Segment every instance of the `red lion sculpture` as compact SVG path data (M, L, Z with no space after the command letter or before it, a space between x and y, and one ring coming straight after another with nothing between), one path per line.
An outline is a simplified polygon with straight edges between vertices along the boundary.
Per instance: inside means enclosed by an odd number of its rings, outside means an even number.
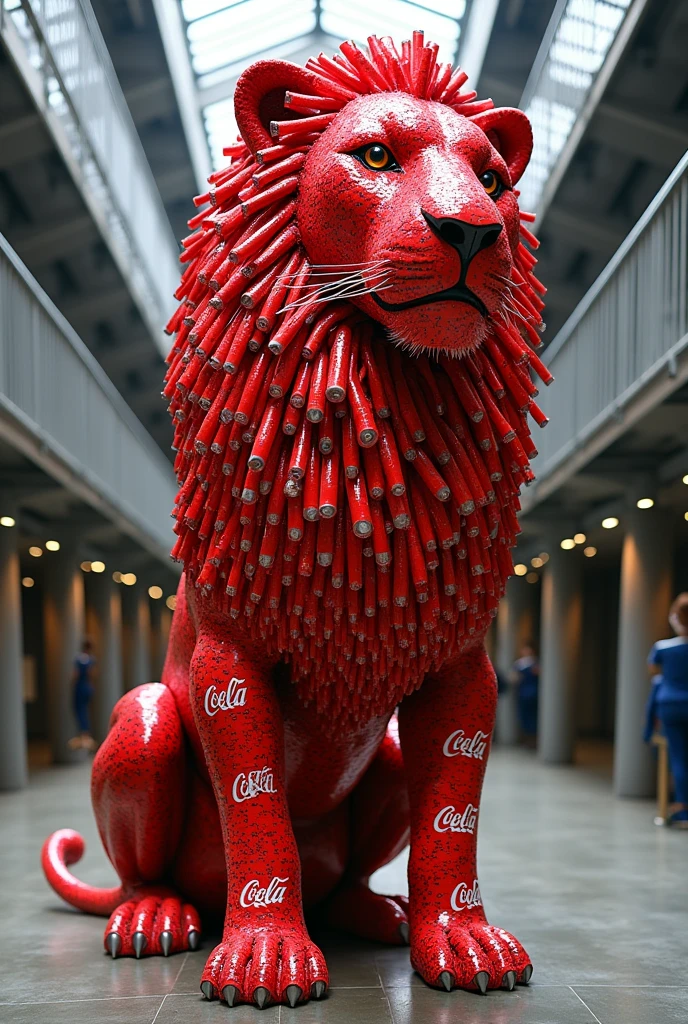
M321 54L304 68L280 61L256 62L238 81L235 103L241 139L225 151L230 165L213 174L184 244L180 306L167 328L175 335L165 390L174 419L178 491L174 557L184 564L163 680L131 690L119 702L93 768L92 796L101 837L122 884L107 892L82 884L67 869L84 851L80 835L65 829L47 839L42 860L49 882L64 899L87 912L109 915L104 942L112 956L168 954L198 945L202 914L224 913L224 932L201 974L205 998L264 1005L321 998L329 984L325 961L305 928L303 908L320 904L331 924L385 943L410 943L412 964L430 986L481 990L530 981L530 958L515 937L486 921L476 874L477 819L496 706L495 677L482 643L511 570L520 485L532 479L528 415L543 426L531 372L551 380L537 356L544 289L533 274L536 245L513 190L532 152L531 128L524 114L461 91L466 74L436 60L438 48L418 33L398 51L391 39L370 37L368 54L348 42L332 60ZM410 837L409 898L378 896L367 887L370 875L404 849Z

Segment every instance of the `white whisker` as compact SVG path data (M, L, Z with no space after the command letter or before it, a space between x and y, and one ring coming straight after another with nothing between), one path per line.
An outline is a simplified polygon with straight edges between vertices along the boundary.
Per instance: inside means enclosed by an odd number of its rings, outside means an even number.
M341 299L347 299L386 290L394 285L384 281L369 287L356 287L355 284L351 284L345 289L332 293L326 292L326 290L301 298L295 302L285 305L279 312L300 307L312 303L332 302Z

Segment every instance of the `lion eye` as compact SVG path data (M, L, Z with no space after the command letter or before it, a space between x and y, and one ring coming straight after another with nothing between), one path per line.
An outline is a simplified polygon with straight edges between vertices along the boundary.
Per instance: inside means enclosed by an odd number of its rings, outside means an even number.
M401 168L391 152L382 143L374 143L362 147L353 154L356 158L368 168L377 171L400 171Z
M487 194L493 198L497 198L503 190L504 186L497 174L493 171L487 171L480 175L479 179Z

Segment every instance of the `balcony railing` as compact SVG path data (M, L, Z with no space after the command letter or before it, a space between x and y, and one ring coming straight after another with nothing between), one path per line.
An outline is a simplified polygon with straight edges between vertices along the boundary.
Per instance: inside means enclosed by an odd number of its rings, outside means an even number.
M687 152L647 210L546 351L544 359L557 380L537 399L551 421L535 439L540 453L535 465L538 481L524 494L524 511L528 511L552 489L554 476L562 480L595 454L593 444L611 424L622 425L629 404L658 379L668 380L667 392L681 383L688 342L688 158Z
M556 6L534 63L520 104L531 120L534 136L534 148L530 164L519 184L522 208L533 211L542 217L601 94L648 0L559 0Z
M178 282L177 248L160 196L88 0L0 0L0 25L4 41L64 157L158 347L164 348L160 326L166 322L173 303L172 294Z
M166 559L173 541L170 514L176 489L172 468L83 343L0 235L0 435L16 446L160 559Z

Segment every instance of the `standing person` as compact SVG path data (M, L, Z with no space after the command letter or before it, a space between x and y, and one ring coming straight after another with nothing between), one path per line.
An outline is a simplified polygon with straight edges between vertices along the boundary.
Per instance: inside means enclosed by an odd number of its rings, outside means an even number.
M517 697L517 702L519 721L528 746L534 746L537 732L538 710L539 662L534 644L530 641L526 641L521 648L519 658L514 662L513 671L518 686Z
M92 643L86 638L82 644L81 651L75 660L73 677L74 687L74 708L80 734L68 742L71 749L82 749L95 750L96 743L90 732L89 706L93 695L93 688L91 680L91 670L95 663L95 659L92 655Z
M675 788L675 805L668 823L683 828L688 828L688 591L677 596L670 609L669 623L677 636L654 643L648 658L649 665L654 674L648 718L658 717L668 744L669 760Z

